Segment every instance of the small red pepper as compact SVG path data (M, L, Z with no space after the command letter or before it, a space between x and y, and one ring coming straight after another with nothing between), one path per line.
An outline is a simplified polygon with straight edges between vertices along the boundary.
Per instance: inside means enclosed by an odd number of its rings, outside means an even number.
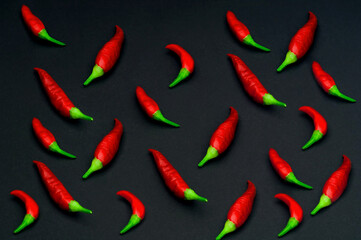
M225 235L234 231L238 228L243 225L249 216L252 210L255 196L256 196L256 189L254 184L250 181L248 181L248 187L247 189L241 197L239 197L231 207L229 211L227 216L227 220L223 229L221 233L217 236L216 240L218 240L222 239Z
M34 15L31 11L26 5L22 5L21 12L25 23L34 35L42 39L52 42L61 46L65 46L66 44L59 41L51 37L47 32L44 25L40 19Z
M128 223L120 232L120 234L124 234L125 233L132 228L141 222L142 219L143 221L145 214L145 209L144 205L135 195L128 191L123 191L125 190L117 192L117 196L118 195L124 198L129 202L130 202L132 209L133 212L131 217Z
M334 202L341 196L345 189L347 185L349 176L351 169L351 162L349 158L345 155L343 155L343 162L341 166L329 177L325 184L323 188L323 193L318 204L315 209L311 212L311 215L314 215L321 209L329 206Z
M298 185L307 189L312 189L312 187L298 180L295 176L289 164L279 156L279 155L275 150L271 148L269 151L269 155L270 161L274 169L278 174L281 178L288 182Z
M22 200L25 204L26 212L26 214L20 226L19 226L15 229L13 233L18 233L26 227L33 223L38 217L39 215L39 207L35 200L26 193L24 191L18 190L13 190L10 194L17 197Z
M278 101L270 94L268 92L261 83L257 77L239 57L235 55L231 54L227 54L230 58L232 61L233 65L240 80L247 93L251 96L252 99L258 103L266 105L276 105L286 107L286 104Z
M208 200L196 194L187 184L182 178L178 172L170 163L165 157L165 156L158 151L153 149L149 149L149 152L151 152L153 156L158 169L162 176L168 188L179 198L187 200L196 200L204 202L208 202Z
M39 119L38 119L34 117L32 121L32 126L35 134L39 141L41 142L43 146L51 151L61 154L70 158L75 158L77 157L73 155L62 150L59 146L55 139L54 135L47 129L43 126Z
M303 217L303 210L301 206L292 198L288 195L283 193L280 193L274 196L274 197L284 202L289 208L290 213L290 217L288 222L286 226L278 235L278 237L282 237L283 236L291 230L298 226L301 221L302 221Z
M180 125L169 120L164 117L160 110L158 105L153 99L148 96L144 90L144 89L139 86L137 86L136 91L136 95L139 102L139 103L148 116L155 120L160 121L175 127L179 127Z
M55 81L45 70L38 68L34 68L37 72L38 73L43 86L53 106L59 111L62 116L68 117L72 119L83 119L93 121L93 118L84 114L77 108L74 105L70 100L65 93L59 86Z
M307 52L313 43L315 31L317 26L317 19L315 15L311 12L309 10L309 19L307 23L300 29L297 32L293 37L289 45L289 50L286 55L286 57L284 61L277 69L278 72L282 71L286 66L295 62L299 59L303 57Z
M62 209L71 212L82 212L92 214L92 211L83 207L76 201L74 199L69 193L64 186L53 173L44 163L37 161L32 161L37 167L42 180L46 187L51 197L58 205Z
M95 151L94 155L94 159L93 159L90 167L87 171L83 176L83 180L84 179L88 178L90 174L101 169L105 166L113 159L119 148L119 144L123 133L123 128L122 124L118 119L114 119L115 123L114 127L102 140L98 145Z
M116 32L112 38L106 43L98 53L98 54L95 61L95 66L94 66L91 74L88 78L84 83L84 86L86 86L96 78L98 78L102 76L107 72L114 66L120 55L122 44L124 40L124 33L122 29L118 26L116 24Z
M321 114L311 107L307 106L302 106L304 107L300 107L299 110L306 113L307 114L313 119L314 123L315 129L310 139L302 148L304 150L308 148L313 144L318 141L326 134L327 130L327 123L323 116Z
M223 123L219 125L215 132L213 134L210 141L206 156L203 159L197 166L202 167L205 163L214 158L215 158L226 150L234 139L235 131L239 120L238 113L233 107L230 107L230 112L229 116Z
M166 48L176 53L180 58L182 65L182 67L177 77L169 86L171 88L175 86L186 78L193 72L194 68L194 61L191 55L185 50L180 46L176 44L170 44L166 46Z
M267 48L262 46L254 41L248 29L243 23L238 20L233 12L229 11L227 11L226 17L229 26L234 35L242 42L247 45L249 45L264 51L268 52L271 50Z
M344 99L351 102L355 102L357 101L341 93L338 89L333 78L326 72L323 70L319 63L314 61L312 65L312 67L313 73L318 83L323 89L323 90L331 95Z

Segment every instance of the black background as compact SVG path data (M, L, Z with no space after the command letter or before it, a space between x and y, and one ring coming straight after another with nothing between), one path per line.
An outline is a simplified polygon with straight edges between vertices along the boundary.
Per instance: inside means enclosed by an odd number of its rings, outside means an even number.
M253 211L245 225L224 239L275 239L287 222L289 215L286 205L272 196L278 193L287 193L299 202L304 210L304 220L298 228L286 235L284 239L360 239L360 154L360 103L351 104L327 95L317 84L312 74L311 63L316 60L333 76L341 92L360 101L361 73L359 57L361 53L359 28L361 5L359 1L153 1L0 1L1 31L0 49L1 57L1 158L0 239L214 239L222 229L230 206L246 189L248 180L252 180L258 189ZM208 198L209 203L187 202L175 198L165 186L147 148L153 148L162 152L197 193ZM83 120L68 120L60 116L50 104L37 76L33 71L34 67L44 68L57 81L77 107L94 118L94 123ZM287 103L288 108L260 106L248 97L238 80L227 53L240 56L272 94L279 100ZM93 215L67 213L57 207L49 197L32 160L42 161L51 169L80 204L93 210ZM313 46L303 59L278 74L275 70L283 60L291 37L308 19L308 11L314 12L319 21ZM232 106L239 112L240 120L233 143L223 155L199 169L197 165L206 152L211 134L229 114L228 106ZM118 154L110 165L83 181L81 177L90 165L97 143L113 128L113 118L118 118L124 124L124 133ZM311 218L310 211L317 205L325 180L341 165L343 153L351 159L353 165L347 189L337 202ZM91 72L97 52L114 35L116 23L125 31L125 39L119 60L111 72L84 88L82 84ZM135 95L135 87L141 85L149 95L156 100L165 116L182 125L178 130L147 118L138 105ZM58 47L37 39L28 31L21 18L20 9L24 2L44 23L50 35L66 43L67 47ZM284 159L288 161L299 179L313 186L314 190L306 190L283 182L272 169L268 157L269 147L275 148ZM32 133L31 120L36 116L55 136L61 147L77 156L77 160L71 160L46 151ZM252 49L238 42L228 29L225 16L227 10L232 10L241 21L248 26L255 41L271 49L270 53ZM8 193L15 189L24 190L36 200L40 207L40 217L32 226L15 236L11 233L20 223L25 213L23 204ZM122 236L118 233L126 224L131 214L130 206L115 193L120 190L129 190L139 197L146 205L146 217L140 225ZM164 47L174 42L185 48L195 58L195 71L190 78L172 89L167 86L176 76L180 68L179 58ZM312 119L297 109L304 105L312 106L328 120L329 131L323 140L306 151L300 150L313 131Z

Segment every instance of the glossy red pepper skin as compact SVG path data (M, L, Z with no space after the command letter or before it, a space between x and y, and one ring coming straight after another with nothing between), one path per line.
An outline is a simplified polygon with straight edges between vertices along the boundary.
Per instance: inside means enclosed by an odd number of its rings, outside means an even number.
M51 151L56 152L65 156L72 158L76 158L75 156L62 150L58 145L53 134L47 129L43 126L39 119L38 119L34 117L32 121L32 126L35 134L38 139L46 149L48 149Z
M279 156L279 155L275 150L271 148L269 151L269 156L271 164L274 169L282 179L288 182L298 185L307 189L312 189L312 187L298 180L295 176L289 164Z
M170 163L165 157L165 156L158 151L153 149L149 149L149 150L152 154L157 167L168 188L179 198L187 200L196 200L205 202L209 201L205 198L198 196L193 190L189 188L188 184L184 181L178 172Z
M87 178L90 174L101 169L108 164L113 159L119 148L120 141L123 133L123 126L121 122L117 119L114 119L115 123L114 127L101 141L98 145L95 151L91 166L88 170L83 176L83 179Z
M276 105L286 107L286 104L278 101L270 94L268 92L261 83L257 77L239 57L235 55L231 54L227 54L232 61L235 70L245 90L248 94L255 102L266 105Z
M227 149L232 142L233 141L236 129L239 119L238 112L232 107L230 107L230 113L228 118L221 124L219 126L213 134L210 141L206 156L203 159L197 166L201 167L208 161L216 157Z
M256 194L256 188L254 184L250 181L248 181L248 187L247 189L241 197L239 197L231 207L228 213L226 222L224 228L221 233L217 236L216 240L220 240L221 239L227 234L234 231L238 228L243 225L249 216L252 210L254 201Z
M45 185L51 197L58 205L61 209L72 212L79 212L92 213L92 211L84 208L76 201L74 199L69 193L64 186L53 173L44 163L37 161L33 161L33 163L37 166L38 170L43 182Z
M194 70L194 61L191 55L185 50L180 46L176 44L170 44L166 46L166 49L168 49L174 52L179 56L181 61L182 67L177 77L169 86L170 88L175 86L189 76Z
M175 127L179 127L180 125L169 120L164 117L160 110L158 105L153 99L148 96L144 90L144 89L139 86L137 86L136 91L136 96L138 100L139 103L146 114L153 119L160 121Z
M132 228L136 225L140 223L140 221L144 219L145 213L145 209L144 205L135 195L128 191L123 191L125 190L117 192L117 196L118 195L124 198L129 202L130 202L132 209L133 212L131 217L127 225L122 229L120 233L123 234Z
M319 203L316 207L310 214L314 215L321 209L330 205L334 202L341 196L345 189L347 185L349 176L351 169L351 162L349 158L345 155L343 155L343 162L341 166L329 177L325 184L323 188L323 193L320 199Z
M301 206L292 198L288 195L283 193L278 194L274 197L284 202L289 208L290 213L290 217L288 222L286 226L278 235L278 237L281 237L299 225L303 218L303 210Z
M67 117L73 119L82 119L89 120L93 121L93 118L85 115L77 108L75 106L55 81L45 70L38 68L34 68L34 69L39 75L42 84L44 89L48 96L53 106L59 111L62 116Z
M24 191L18 190L13 190L10 194L17 197L23 201L25 205L26 210L26 214L20 226L15 230L14 229L14 233L18 233L26 227L33 223L38 217L39 215L39 207L35 200L26 193Z
M116 25L115 28L116 28L116 32L112 38L106 43L98 53L98 54L95 61L95 65L93 69L92 73L89 77L84 83L85 87L86 86L92 81L96 78L100 77L110 70L114 66L120 55L122 44L124 40L124 32L120 27Z
M253 40L248 29L243 23L238 20L233 12L229 11L227 11L226 18L227 18L227 22L232 32L237 38L240 41L247 45L249 45L264 51L268 52L271 50L267 48L260 45Z
M21 11L24 21L27 26L35 36L36 36L54 43L63 46L65 46L65 44L61 42L50 37L46 30L44 25L40 19L34 15L31 11L26 5L22 5Z
M289 45L289 50L284 61L277 70L279 72L283 70L286 66L295 62L299 59L303 57L307 52L313 43L315 31L317 26L317 19L315 15L311 12L309 10L309 19L307 23L300 29L297 32L293 37Z
M314 123L315 129L310 139L302 148L304 150L308 148L313 144L318 141L326 134L327 130L327 123L325 119L321 114L311 107L307 106L302 106L304 107L300 107L299 110L307 114L312 118Z
M322 87L325 92L329 94L343 99L351 102L355 102L357 101L341 93L338 89L333 78L326 72L323 70L319 63L314 61L312 65L312 70L315 77L319 85Z

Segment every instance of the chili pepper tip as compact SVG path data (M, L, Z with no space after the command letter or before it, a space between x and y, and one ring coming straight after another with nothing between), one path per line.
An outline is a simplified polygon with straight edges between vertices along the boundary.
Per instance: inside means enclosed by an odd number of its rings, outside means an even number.
M128 223L120 232L120 234L124 234L125 233L138 224L139 224L142 219L138 216L135 214L133 214L130 219Z
M232 221L228 220L227 220L222 231L216 238L216 240L220 240L221 239L227 234L232 232L236 230L236 226Z
M218 151L214 147L210 146L209 147L207 150L207 151L206 155L198 165L198 167L202 167L205 163L212 159L217 157L219 155Z
M164 117L160 111L161 110L157 110L153 115L153 119L158 120L156 121L160 121L172 126L176 127L180 127L180 125L169 120Z
M26 227L35 221L35 218L30 214L26 214L24 218L22 223L13 231L14 234L18 233Z
M255 42L250 34L249 34L243 39L243 43L246 43L244 44L249 45L259 49L267 52L271 51L271 50Z
M60 154L68 157L74 159L77 157L71 154L66 152L59 147L56 141L53 142L53 143L49 145L49 150Z
M348 101L353 103L357 101L356 100L349 97L341 93L338 89L336 85L335 85L329 89L329 94L340 98Z
M92 72L90 76L88 78L83 84L85 86L86 86L91 83L94 79L98 78L104 75L104 71L101 67L96 64L93 68Z
M82 119L90 121L93 121L93 118L82 113L78 108L74 107L69 110L71 120L72 119Z
M66 44L57 40L53 38L47 33L46 29L41 30L38 34L38 36L42 39L47 40L51 42L61 46L65 46Z
M82 212L90 214L92 214L92 211L81 206L77 201L73 200L72 199L69 203L69 211L72 212Z
M311 215L314 215L321 209L331 205L332 203L330 198L324 194L323 193L318 204L315 208L311 213Z
M293 52L289 51L288 51L286 55L286 57L282 64L277 68L277 72L281 72L285 67L297 61L297 57Z
M186 78L190 75L190 70L189 72L186 68L182 68L179 73L177 77L169 86L169 88L171 88L175 86Z
M102 163L99 159L95 158L92 161L91 165L89 169L87 171L83 176L82 178L85 179L89 177L89 175L96 171L97 171L103 168L103 164Z
M288 222L286 226L278 235L278 237L282 237L283 236L291 230L298 226L299 225L299 221L297 220L293 217L291 217Z
M312 135L310 139L302 148L304 150L308 148L316 142L320 140L323 136L323 135L319 130L315 130Z
M208 202L208 200L206 198L202 197L195 193L192 189L189 188L184 191L184 198L187 200L195 200L203 202Z

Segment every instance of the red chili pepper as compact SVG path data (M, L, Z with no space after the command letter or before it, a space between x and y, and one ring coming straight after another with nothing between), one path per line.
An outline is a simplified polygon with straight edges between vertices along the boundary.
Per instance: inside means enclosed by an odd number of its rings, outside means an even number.
M311 215L315 215L319 210L326 207L330 205L334 202L341 196L345 189L347 185L348 180L351 169L351 162L349 158L345 155L343 155L343 162L341 166L329 177L325 184L323 188L323 193L318 204L315 209L311 212Z
M318 141L326 134L327 130L327 123L323 116L321 114L311 107L307 106L302 106L304 107L300 107L299 110L306 113L307 114L313 119L314 123L315 129L310 139L302 148L304 150L308 148L313 144Z
M162 176L168 188L178 197L187 200L196 200L204 202L208 202L208 200L198 195L190 188L177 171L164 156L158 151L153 149L149 149L153 156L158 169Z
M59 41L51 37L47 32L44 25L40 19L34 15L31 11L26 5L22 5L21 12L25 23L34 35L42 39L52 42L61 46L65 46L66 44Z
M121 230L120 234L124 234L125 233L132 228L141 222L142 219L143 221L145 214L145 209L144 205L135 195L128 191L123 191L125 190L117 192L117 196L118 195L124 198L129 202L130 202L132 209L133 212L131 217L127 225Z
M148 96L144 90L144 89L139 86L137 86L136 91L136 95L139 102L142 108L150 118L160 121L175 127L179 127L180 125L169 120L164 117L160 110L158 105L153 99Z
M307 52L313 43L315 31L317 26L317 19L315 15L311 12L309 10L309 19L307 23L300 29L297 32L293 37L289 45L289 50L286 55L286 57L284 61L277 69L278 72L282 71L286 66L295 62L299 59L303 57Z
M188 52L178 45L176 44L170 44L166 46L166 48L176 53L180 58L182 65L182 67L177 77L169 86L171 88L175 86L186 78L193 72L194 68L194 61L192 57Z
M299 225L303 218L303 210L301 206L292 198L288 195L283 193L278 194L274 197L284 202L289 208L290 213L290 217L288 222L286 226L278 235L278 237L281 237Z
M93 159L90 167L87 171L83 176L83 179L85 179L92 173L101 169L105 166L113 159L119 148L119 144L123 133L123 128L122 124L118 119L114 119L115 123L114 127L102 140L98 145L95 151L94 155L94 159Z
M54 135L47 129L43 126L39 119L38 119L34 117L32 121L32 126L35 134L39 141L41 142L43 146L51 151L61 154L70 158L75 158L77 157L73 155L62 150L59 146L55 139Z
M38 217L39 215L39 209L38 205L32 197L31 197L23 191L19 190L13 190L10 194L17 197L22 200L25 204L26 212L26 214L21 224L21 225L16 228L13 233L18 233L26 227L33 223Z
M269 151L269 155L270 161L274 169L278 174L281 178L288 182L293 183L300 186L308 189L312 189L312 187L298 180L295 176L289 164L279 156L279 155L275 150L271 148Z
M59 86L55 81L45 70L38 68L34 68L37 72L38 73L43 86L52 104L60 113L62 115L66 117L70 117L72 119L82 119L89 120L93 121L93 118L88 116L84 114L77 108L74 105L70 100L65 93Z
M102 76L107 72L114 66L120 55L122 44L124 40L124 33L122 29L118 26L116 24L116 32L112 38L106 43L98 53L98 54L95 61L95 66L94 66L91 74L88 78L84 83L84 86L86 86L96 78L98 78Z
M239 197L231 207L229 211L227 216L227 220L223 229L221 233L217 236L216 240L218 240L222 239L225 235L234 231L241 226L242 226L249 216L252 210L255 196L256 196L256 189L254 184L250 181L248 181L248 187L246 191L241 197Z
M229 26L234 35L242 42L247 45L249 45L264 51L268 52L271 50L267 48L262 46L254 41L248 29L243 23L238 20L233 12L229 11L227 11L226 17Z
M261 83L257 77L239 57L235 55L231 54L227 54L230 58L232 61L233 65L240 80L247 93L251 96L252 99L258 103L266 105L276 105L286 107L286 104L278 101L270 94L268 92Z
M207 162L212 159L217 157L217 156L225 151L229 146L233 140L234 138L235 131L239 120L238 113L233 107L230 107L230 112L229 116L223 123L219 125L215 132L213 134L210 141L206 156L203 159L197 166L201 167Z
M323 89L323 90L331 95L344 99L351 102L355 102L357 101L341 93L338 89L333 78L326 72L323 70L319 63L314 61L312 65L312 67L313 73L318 83Z
M44 163L37 161L33 161L37 167L42 180L46 187L51 197L58 205L61 209L72 212L82 212L92 214L92 211L83 207L76 201L74 199L65 188L64 186L53 173Z

